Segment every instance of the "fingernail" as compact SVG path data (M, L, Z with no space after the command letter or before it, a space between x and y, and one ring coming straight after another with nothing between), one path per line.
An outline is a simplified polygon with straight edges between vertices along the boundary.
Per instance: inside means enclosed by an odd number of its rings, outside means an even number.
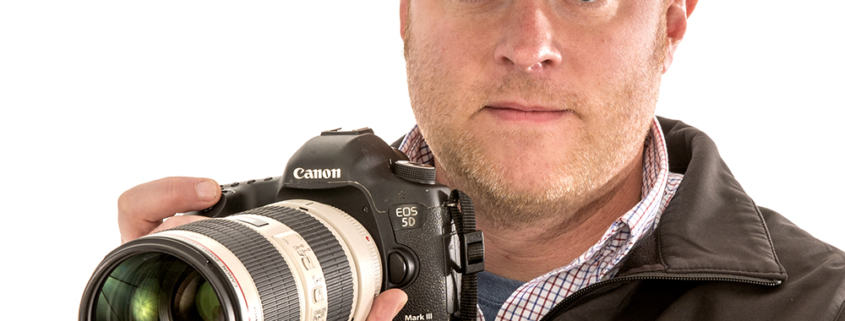
M214 183L207 180L197 182L196 187L196 191L198 196L201 201L205 202L209 202L215 198L220 187Z
M403 309L406 304L408 300L407 294L403 300L401 304L396 309L394 313L394 315L398 315L401 310Z

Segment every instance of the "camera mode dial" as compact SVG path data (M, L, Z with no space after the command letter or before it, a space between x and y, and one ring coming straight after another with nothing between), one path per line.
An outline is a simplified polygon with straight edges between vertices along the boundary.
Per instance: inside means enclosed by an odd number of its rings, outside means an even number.
M402 160L393 163L393 173L399 177L408 181L424 184L433 185L435 184L436 170L433 166Z

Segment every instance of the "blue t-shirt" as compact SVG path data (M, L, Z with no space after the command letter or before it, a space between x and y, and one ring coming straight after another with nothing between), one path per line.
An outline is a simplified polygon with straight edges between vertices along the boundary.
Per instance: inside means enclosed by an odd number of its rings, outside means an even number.
M477 274L478 294L478 304L484 316L486 321L494 321L499 310L512 293L521 286L524 282L519 281L502 277L488 272L482 271Z

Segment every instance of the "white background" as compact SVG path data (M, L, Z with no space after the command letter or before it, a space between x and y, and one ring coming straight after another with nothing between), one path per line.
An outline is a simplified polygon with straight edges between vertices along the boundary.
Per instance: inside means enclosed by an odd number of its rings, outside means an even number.
M3 284L2 319L75 320L79 299L88 277L105 254L120 243L116 222L117 195L136 184L171 175L214 177L221 183L280 175L289 155L307 139L326 129L368 127L390 142L412 127L414 121L408 104L396 1L186 1L0 1L0 196L2 215L0 238ZM773 208L827 242L845 249L845 212L837 201L843 199L843 90L845 71L841 13L845 11L842 1L702 1L690 21L687 36L665 81L657 113L686 121L710 134L743 187L761 205Z

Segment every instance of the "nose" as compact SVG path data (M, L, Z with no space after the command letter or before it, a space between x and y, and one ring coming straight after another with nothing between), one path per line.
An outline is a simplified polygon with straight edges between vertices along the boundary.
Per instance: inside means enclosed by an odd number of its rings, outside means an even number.
M540 5L534 5L535 1L514 1L515 7L511 9L511 14L504 21L502 37L496 47L494 54L494 58L497 64L507 66L513 66L528 73L539 73L558 66L562 63L562 55L554 39L554 31L548 15Z

